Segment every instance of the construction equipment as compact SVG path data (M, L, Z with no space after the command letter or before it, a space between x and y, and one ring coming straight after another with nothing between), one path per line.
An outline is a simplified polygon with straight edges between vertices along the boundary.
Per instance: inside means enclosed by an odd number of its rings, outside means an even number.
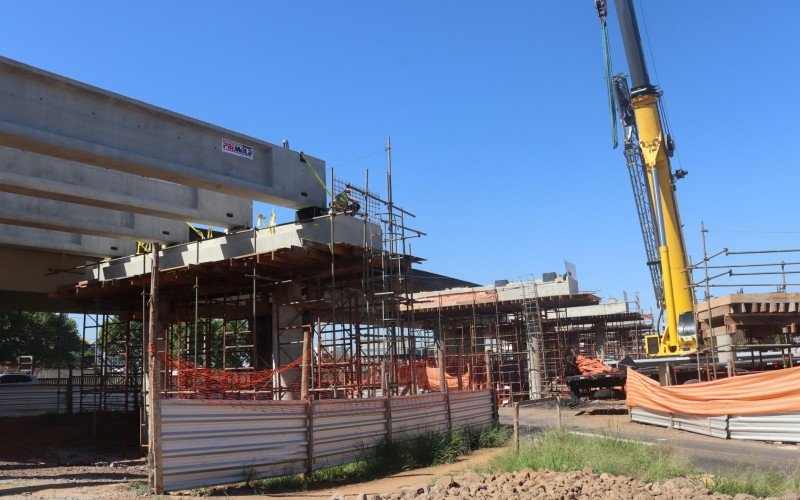
M624 74L611 78L608 51L606 47L606 75L609 86L609 95L616 98L616 110L612 107L612 115L618 111L624 132L625 154L628 165L656 297L666 323L663 333L645 336L645 348L648 356L678 356L690 354L697 350L697 325L694 313L694 296L692 292L684 241L676 197L675 180L686 176L685 170L672 171L670 159L676 146L663 120L662 92L650 81L644 58L638 26L632 0L614 0L631 78L630 91ZM607 45L606 22L606 0L595 0L601 22L604 40Z

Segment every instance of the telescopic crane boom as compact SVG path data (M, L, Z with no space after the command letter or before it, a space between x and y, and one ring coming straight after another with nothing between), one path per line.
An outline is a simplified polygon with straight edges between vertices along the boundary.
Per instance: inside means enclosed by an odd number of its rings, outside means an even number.
M644 172L632 172L632 182L635 173L646 182L652 222L651 227L645 227L645 210L639 206L640 217L647 247L648 237L657 247L657 264L650 255L648 265L660 267L660 280L654 279L654 286L660 306L659 285L663 290L663 304L666 327L661 334L646 337L646 352L652 356L668 356L689 354L697 349L696 322L694 315L694 296L690 287L690 279L683 235L675 192L675 180L670 161L674 148L673 140L664 130L661 113L661 93L650 81L643 53L637 21L632 0L614 0L631 79L630 91L627 96L627 85L617 77L615 83L618 104L629 106L627 110L619 109L625 127L626 155L630 168L634 162ZM604 20L604 1L598 1L598 12ZM640 160L629 157L638 153ZM603 13L599 4L603 4ZM682 170L680 176L686 175ZM638 137L638 148L635 142Z

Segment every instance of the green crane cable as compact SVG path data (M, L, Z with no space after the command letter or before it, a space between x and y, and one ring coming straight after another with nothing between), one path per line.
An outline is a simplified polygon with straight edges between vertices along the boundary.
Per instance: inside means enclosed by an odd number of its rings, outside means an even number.
M610 114L612 141L612 148L616 149L618 145L617 118L616 107L614 101L614 91L612 77L612 63L610 53L610 46L607 27L604 19L601 19L601 33L605 63L605 76L607 87L607 92Z

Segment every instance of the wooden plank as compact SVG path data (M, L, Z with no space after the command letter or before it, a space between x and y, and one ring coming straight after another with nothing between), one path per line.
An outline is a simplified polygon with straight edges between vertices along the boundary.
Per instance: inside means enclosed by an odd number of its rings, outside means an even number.
M149 389L147 393L148 399L149 414L148 431L149 429L148 452L150 486L156 494L163 494L163 472L161 430L161 406L160 399L162 362L158 350L158 337L162 329L159 317L159 259L160 243L153 243L151 285L150 295L148 344L149 360L149 371L148 375Z

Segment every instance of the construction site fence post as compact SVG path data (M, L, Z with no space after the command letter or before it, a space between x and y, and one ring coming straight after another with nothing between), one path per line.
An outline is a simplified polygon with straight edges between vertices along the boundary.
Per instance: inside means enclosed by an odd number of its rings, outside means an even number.
M493 421L495 426L499 425L499 408L496 389L493 386L490 390L492 401L492 409Z
M561 400L561 399L560 395L556 395L556 414L557 428L560 430L562 427Z
M384 399L385 409L386 427L387 441L389 443L393 443L393 429L392 414L391 405L392 407L391 396L387 395Z
M73 412L73 368L71 364L68 368L68 377L66 387L66 413L70 416Z
M158 351L159 335L163 336L161 321L159 317L160 312L159 295L159 257L160 247L159 243L153 243L152 250L151 282L148 342L149 360L148 389L149 408L148 429L149 433L148 446L148 453L150 468L149 481L154 494L163 494L163 477L161 433L160 382L162 366L160 355Z
M452 415L451 408L450 395L449 390L445 390L444 395L445 393L445 400L447 415L447 425L448 433L451 433L453 429L452 422Z
M313 472L314 458L314 400L310 398L306 400L307 402L307 451L306 470L304 480L307 481L310 479Z
M513 440L514 452L518 454L520 446L519 439L520 439L519 432L519 403L515 402L513 405Z

